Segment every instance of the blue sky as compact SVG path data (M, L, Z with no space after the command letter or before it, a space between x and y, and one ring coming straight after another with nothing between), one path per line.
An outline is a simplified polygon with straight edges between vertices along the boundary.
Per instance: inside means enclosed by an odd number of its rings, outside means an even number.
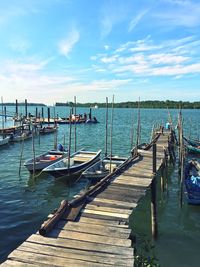
M104 102L107 95L110 99L114 93L116 102L141 100L167 100L165 99L194 101L200 99L200 12L200 0L86 0L0 0L0 92L5 102L18 100L23 102L26 97L29 102L42 102L48 104L70 101L76 96L78 102Z

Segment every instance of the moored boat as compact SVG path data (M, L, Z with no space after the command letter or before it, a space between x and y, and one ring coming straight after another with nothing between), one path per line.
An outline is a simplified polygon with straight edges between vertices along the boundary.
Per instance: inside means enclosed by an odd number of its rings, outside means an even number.
M185 141L186 141L188 145L195 147L196 147L200 146L200 141L196 140L192 140L188 139L185 137L183 137Z
M14 134L12 133L10 136L10 141L13 142L19 142L32 138L32 132L30 131L25 131L27 132L23 132Z
M191 145L187 145L186 148L188 153L191 154L200 154L200 147L196 147Z
M48 134L53 133L57 131L57 126L53 127L49 126L45 127L44 127L39 130L39 133L43 135L46 134Z
M113 156L111 158L108 156L104 158L95 163L84 171L82 174L85 177L94 182L95 182L103 178L109 174L113 172L123 164L123 163L128 159L123 157Z
M191 160L186 164L185 173L185 186L187 193L187 202L190 204L200 204L200 163L196 160Z
M5 145L9 143L10 137L4 137L6 138L1 138L0 141L0 146L1 146Z
M59 177L66 176L78 175L80 174L87 168L100 159L100 156L101 150L100 150L96 152L88 151L82 149L72 154L68 159L67 157L60 160L54 163L43 169L43 172L49 173L51 175L57 178Z
M67 151L53 150L51 150L47 152L35 157L35 159L33 159L33 158L26 161L25 160L24 166L31 172L36 171L40 171L47 167L51 164L55 163L56 162L62 158L63 158L67 157L68 153Z

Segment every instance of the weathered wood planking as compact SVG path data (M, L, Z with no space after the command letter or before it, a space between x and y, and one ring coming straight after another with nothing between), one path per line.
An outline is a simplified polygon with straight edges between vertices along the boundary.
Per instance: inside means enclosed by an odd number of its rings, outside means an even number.
M129 218L140 199L145 196L146 190L151 184L153 177L153 167L152 148L149 151L139 150L139 157L133 161L132 165L124 170L120 175L116 175L104 188L97 193L88 197L84 205L74 208L81 213L79 217L75 222L70 222L68 216L63 216L52 231L48 233L47 237L40 236L38 233L31 236L21 245L9 255L7 260L1 266L83 266L133 266L134 262L134 256L131 238L132 230L128 227ZM165 159L165 155L164 151L168 146L168 133L165 133L157 139L157 172ZM49 219L54 214L49 214Z

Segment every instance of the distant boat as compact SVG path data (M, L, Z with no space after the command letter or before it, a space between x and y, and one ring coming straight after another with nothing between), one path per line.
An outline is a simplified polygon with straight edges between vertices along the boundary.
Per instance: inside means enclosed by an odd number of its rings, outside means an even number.
M10 136L10 141L13 142L19 142L32 138L32 132L30 131L25 131L27 132L23 132L14 134L12 133Z
M34 159L30 159L26 161L25 160L24 166L31 172L33 172L33 170L37 171L41 171L43 169L47 167L51 164L56 162L62 158L63 158L67 157L68 153L67 151L51 150L47 152L35 157L35 161L34 163Z
M54 163L43 169L43 172L46 172L57 178L60 177L65 176L69 176L81 174L84 170L90 166L95 162L99 160L100 156L101 150L97 151L98 152L87 151L82 149L78 151L71 155L68 163L68 158L65 158L58 161Z
M113 156L111 158L108 156L103 159L95 163L84 171L82 174L85 178L87 178L93 182L95 182L103 178L109 174L112 173L120 167L120 166L128 159L123 157Z
M196 147L191 145L187 145L186 148L188 153L191 154L200 154L200 147Z
M1 146L5 145L9 143L10 137L6 137L4 138L0 138L0 146Z
M39 132L41 135L53 133L57 131L57 126L53 127L49 126L45 127L44 127L39 130Z
M200 146L200 141L196 140L191 140L184 137L183 136L184 140L188 143L188 145L196 147Z
M187 202L190 204L200 204L200 163L196 160L192 160L188 162L185 169L185 186L187 193Z

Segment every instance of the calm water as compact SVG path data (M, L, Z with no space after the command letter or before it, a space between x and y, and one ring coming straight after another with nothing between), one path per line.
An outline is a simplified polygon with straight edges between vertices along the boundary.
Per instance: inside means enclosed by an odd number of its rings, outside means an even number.
M46 175L34 179L30 176L28 171L22 166L21 173L19 177L19 164L21 148L21 143L15 143L0 149L0 162L1 166L0 185L0 209L1 213L0 222L0 262L4 260L8 254L30 235L37 230L50 212L57 207L63 199L70 199L81 190L87 186L87 180L81 179L78 183L72 184L68 184L62 180L55 181L54 178ZM181 211L179 204L179 187L177 178L177 174L172 172L169 184L169 193L160 198L159 207L159 238L153 250L154 256L158 259L161 266L198 266L198 249L200 245L200 207L196 207L188 206L185 202ZM130 138L133 118L136 129L137 114L137 110L125 109L114 109L113 138L113 153L120 155L129 155L131 146ZM104 154L105 146L105 109L92 109L93 114L101 123L94 125L85 124L83 125L77 125L77 148L79 149L83 147L89 150L94 150L101 149ZM150 221L149 210L150 204L148 195L140 204L137 210L134 222L135 230L139 235L140 241L146 244L143 250L144 254L150 243ZM149 142L153 124L157 122L161 122L165 125L168 115L166 110L155 110L141 109L141 142ZM198 137L200 110L183 110L185 131L186 136L190 135L195 138ZM54 141L54 135L49 135L35 138L36 153L39 154L53 147ZM59 125L58 142L68 144L69 125ZM32 140L24 142L23 161L32 157ZM55 109L59 116L67 116L70 111L66 108L61 107ZM178 111L173 109L171 112L173 120L176 124ZM78 108L77 113L89 112L89 109L84 109ZM19 112L23 113L25 109L21 106ZM27 110L34 114L35 108ZM14 107L10 107L6 110L14 111ZM74 140L72 140L72 151L73 149Z

